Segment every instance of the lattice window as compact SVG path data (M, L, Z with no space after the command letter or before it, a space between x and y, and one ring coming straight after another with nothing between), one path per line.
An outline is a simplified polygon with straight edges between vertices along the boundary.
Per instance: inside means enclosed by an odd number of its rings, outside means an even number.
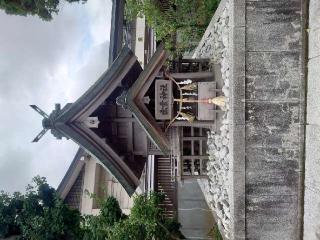
M181 159L182 163L182 176L205 176L207 172L206 168L208 160L207 149L207 139L206 132L209 130L204 128L186 127L182 127L182 137L181 141L182 145L182 155Z

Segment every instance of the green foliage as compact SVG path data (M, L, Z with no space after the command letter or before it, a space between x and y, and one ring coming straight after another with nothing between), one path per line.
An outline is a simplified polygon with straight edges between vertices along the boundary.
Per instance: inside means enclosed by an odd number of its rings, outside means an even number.
M184 239L180 231L179 230L181 226L177 221L165 218L163 209L158 205L164 200L164 196L160 194L152 193L148 195L140 195L135 198L133 207L129 216L123 215L116 199L112 197L109 197L101 202L101 206L100 215L96 216L86 216L84 240L92 239L97 240L109 239L116 240L148 240L159 239L163 240L180 239Z
M208 237L212 237L212 240L223 240L222 236L219 230L218 225L214 225L212 229L210 231L208 235L210 236Z
M143 239L148 240L159 239L163 240L180 239L185 239L179 230L181 226L176 220L165 219L164 210L158 205L164 201L164 195L157 193L151 193L147 195L140 195L135 198L133 208L131 209L131 213L128 218L114 225L109 234L109 239L118 240L124 240Z
M43 20L48 21L52 20L53 16L53 14L57 14L59 11L58 7L59 5L60 0L0 0L0 9L4 9L7 14L24 16L31 15L36 15L42 19ZM84 3L87 1L85 0L65 0L70 3L75 2L80 2Z
M6 193L2 191L0 193L0 238L3 238L11 235L15 235L20 234L20 230L17 224L15 216L20 213L23 206L24 197L19 193L14 193L12 197Z
M220 0L168 0L165 7L161 6L157 0L127 0L126 3L125 14L128 21L132 20L138 16L145 16L148 25L154 29L158 39L164 41L167 49L179 53L192 50L196 45L202 36L212 17L219 4ZM174 38L176 36L176 43L174 39Z
M26 189L26 194L15 193L11 196L3 192L0 194L0 237L5 237L19 234L22 239L40 240L44 239L48 240L65 239L80 239L82 236L82 230L80 227L80 223L82 219L79 212L69 208L57 197L54 189L47 184L45 178L35 177L30 185Z
M118 202L114 197L109 197L103 200L96 199L100 202L101 209L100 207L100 214L97 216L90 216L92 215L85 216L84 233L84 240L89 240L93 239L96 240L100 240L106 239L110 232L112 227L118 222L127 217L121 213L122 212Z
M70 240L74 239L93 240L103 240L107 239L116 240L158 240L185 239L179 230L181 225L175 220L165 218L164 209L159 206L164 201L164 195L156 193L152 193L135 197L133 207L129 216L123 214L117 200L113 196L100 201L100 214L97 216L81 216L78 210L71 209L58 198L55 190L48 185L45 178L35 177L30 185L27 186L25 194L15 193L12 196L3 192L0 193L0 238L6 237L14 235L19 235L21 240Z

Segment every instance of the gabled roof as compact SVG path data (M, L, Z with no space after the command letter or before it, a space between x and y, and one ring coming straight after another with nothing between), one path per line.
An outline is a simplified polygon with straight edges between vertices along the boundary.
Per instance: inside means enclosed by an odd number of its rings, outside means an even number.
M146 66L144 70L128 91L126 97L126 103L128 107L138 121L141 126L145 131L149 137L153 142L163 153L168 154L170 153L170 147L168 139L165 134L160 128L151 114L143 102L143 98L153 82L167 58L167 54L162 45L160 45L155 53L149 62Z
M132 163L132 160L120 155L116 150L105 141L97 135L87 126L83 123L112 93L120 84L122 80L134 71L140 73L142 69L135 56L130 49L124 47L117 58L106 72L74 103L67 108L63 108L61 113L54 121L54 128L65 136L71 139L93 156L104 166L109 170L125 189L129 195L132 195L139 184L139 180L142 170L141 168L137 169L140 165Z

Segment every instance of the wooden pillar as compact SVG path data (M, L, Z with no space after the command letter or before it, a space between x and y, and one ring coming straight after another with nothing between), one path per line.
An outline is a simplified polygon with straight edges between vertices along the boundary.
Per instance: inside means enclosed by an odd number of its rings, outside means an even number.
M86 193L89 192L90 194L94 193L95 187L95 181L96 175L97 163L95 159L91 157L86 157L85 160L85 167L84 180L82 197L81 202L81 214L92 214L93 206L93 198L92 198Z

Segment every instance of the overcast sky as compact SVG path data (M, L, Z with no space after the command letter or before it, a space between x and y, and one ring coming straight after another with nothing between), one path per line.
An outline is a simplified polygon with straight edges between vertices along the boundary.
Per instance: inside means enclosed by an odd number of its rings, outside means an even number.
M45 176L52 186L57 187L70 164L78 148L71 140L56 140L49 131L38 143L30 143L33 139L42 129L41 123L42 117L30 108L28 104L36 104L49 114L53 109L55 103L61 103L62 107L69 102L74 102L100 75L107 67L111 16L112 0L88 0L87 4L69 4L62 1L59 14L50 22L45 22L36 17L24 17L9 15L0 10L0 117L0 189L11 192L18 190L22 191L35 175Z

